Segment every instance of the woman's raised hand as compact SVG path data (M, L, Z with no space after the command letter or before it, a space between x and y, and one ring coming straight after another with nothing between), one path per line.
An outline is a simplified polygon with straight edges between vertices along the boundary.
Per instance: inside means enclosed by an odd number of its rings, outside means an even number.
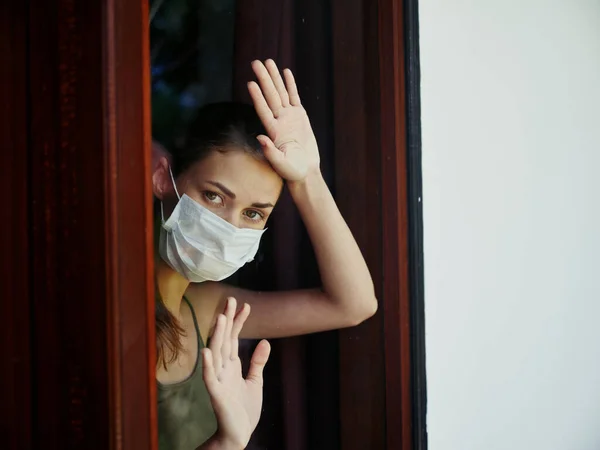
M259 83L253 81L248 83L248 89L257 112L269 136L259 135L258 139L262 145L265 155L273 167L281 177L291 182L302 181L313 171L318 171L320 161L317 143L306 112L301 104L296 84L292 73L288 68L283 71L285 83L275 62L268 59L264 64L260 61L253 61L252 67Z
M237 303L235 299L231 298L227 302L225 314L219 315L209 347L202 351L203 365L203 376L217 420L218 426L217 434L202 449L244 449L259 421L262 406L263 384L262 374L270 352L270 345L266 340L260 341L252 357L249 370L246 379L242 375L242 367L238 352L239 334L250 312L250 307L247 303L236 315Z

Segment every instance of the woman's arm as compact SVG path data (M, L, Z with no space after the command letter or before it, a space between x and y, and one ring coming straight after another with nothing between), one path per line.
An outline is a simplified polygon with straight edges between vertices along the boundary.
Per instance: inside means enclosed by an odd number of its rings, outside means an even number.
M322 287L325 298L347 317L350 325L354 325L372 316L377 311L377 301L371 276L362 254L351 232L343 218L320 172L308 175L303 181L289 183L290 191L309 234L316 256L323 285Z
M205 319L210 317L211 323L205 324L205 331L214 324L215 312L219 311L225 298L231 295L252 306L253 314L248 320L242 334L244 338L281 337L308 333L356 325L372 316L378 308L372 280L365 261L320 172L318 147L309 120L301 103L293 76L289 70L284 71L285 84L274 61L268 60L265 65L257 61L252 64L259 83L251 82L248 87L256 109L266 129L269 136L258 136L265 155L275 170L287 181L289 189L309 234L316 256L323 285L321 289L270 293L261 293L238 289L218 283L203 283L193 288L198 292L190 296L198 298L198 307Z

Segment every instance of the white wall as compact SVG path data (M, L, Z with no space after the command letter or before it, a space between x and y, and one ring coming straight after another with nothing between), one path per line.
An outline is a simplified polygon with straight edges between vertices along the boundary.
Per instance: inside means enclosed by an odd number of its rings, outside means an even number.
M600 0L420 0L421 49L428 402L428 429L430 450L600 450Z

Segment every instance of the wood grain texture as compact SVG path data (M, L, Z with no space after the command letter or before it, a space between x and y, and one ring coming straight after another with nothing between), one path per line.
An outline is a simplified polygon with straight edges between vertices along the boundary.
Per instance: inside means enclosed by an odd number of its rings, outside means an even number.
M0 187L4 201L1 211L0 230L0 313L4 323L0 330L0 354L2 358L0 373L0 431L3 449L12 450L25 450L31 448L31 370L29 286L31 279L29 275L29 259L31 247L29 242L28 173L28 146L27 67L26 48L28 19L27 15L28 7L26 2L1 2L0 7L0 150L2 157Z
M106 38L103 55L105 126L106 143L104 148L105 162L105 224L108 242L106 248L108 299L107 303L109 348L108 363L111 385L111 445L117 449L157 449L157 419L155 371L154 286L153 278L154 264L151 171L150 77L148 1L111 0L106 2L104 33Z
M31 166L32 244L33 248L32 275L35 282L32 286L33 339L35 362L32 375L35 395L34 448L108 448L108 433L106 356L106 338L105 299L106 300L103 213L103 132L101 84L101 20L101 9L98 2L83 3L70 0L32 1L30 10Z
M87 449L156 449L156 402L154 388L152 241L149 157L149 79L147 21L147 2L62 0L31 0L29 46L31 118L30 161L29 165L32 238L31 288L34 363L32 372L35 413L33 420L34 448Z
M410 288L408 247L409 243L408 221L406 149L406 114L403 18L402 0L379 0L379 30L381 125L382 171L383 239L386 244L383 248L384 271L383 284L383 297L386 368L387 449L410 449L412 444L411 427L411 396L410 373L411 362L410 333Z

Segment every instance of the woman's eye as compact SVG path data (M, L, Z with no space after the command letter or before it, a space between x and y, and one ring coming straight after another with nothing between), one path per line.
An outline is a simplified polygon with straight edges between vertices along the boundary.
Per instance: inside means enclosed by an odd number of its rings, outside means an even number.
M258 221L262 220L264 216L259 212L255 210L249 210L244 213L250 220L254 221Z
M222 197L218 194L214 192L208 191L207 191L203 193L203 194L207 200L211 203L218 205L222 205L223 201Z

